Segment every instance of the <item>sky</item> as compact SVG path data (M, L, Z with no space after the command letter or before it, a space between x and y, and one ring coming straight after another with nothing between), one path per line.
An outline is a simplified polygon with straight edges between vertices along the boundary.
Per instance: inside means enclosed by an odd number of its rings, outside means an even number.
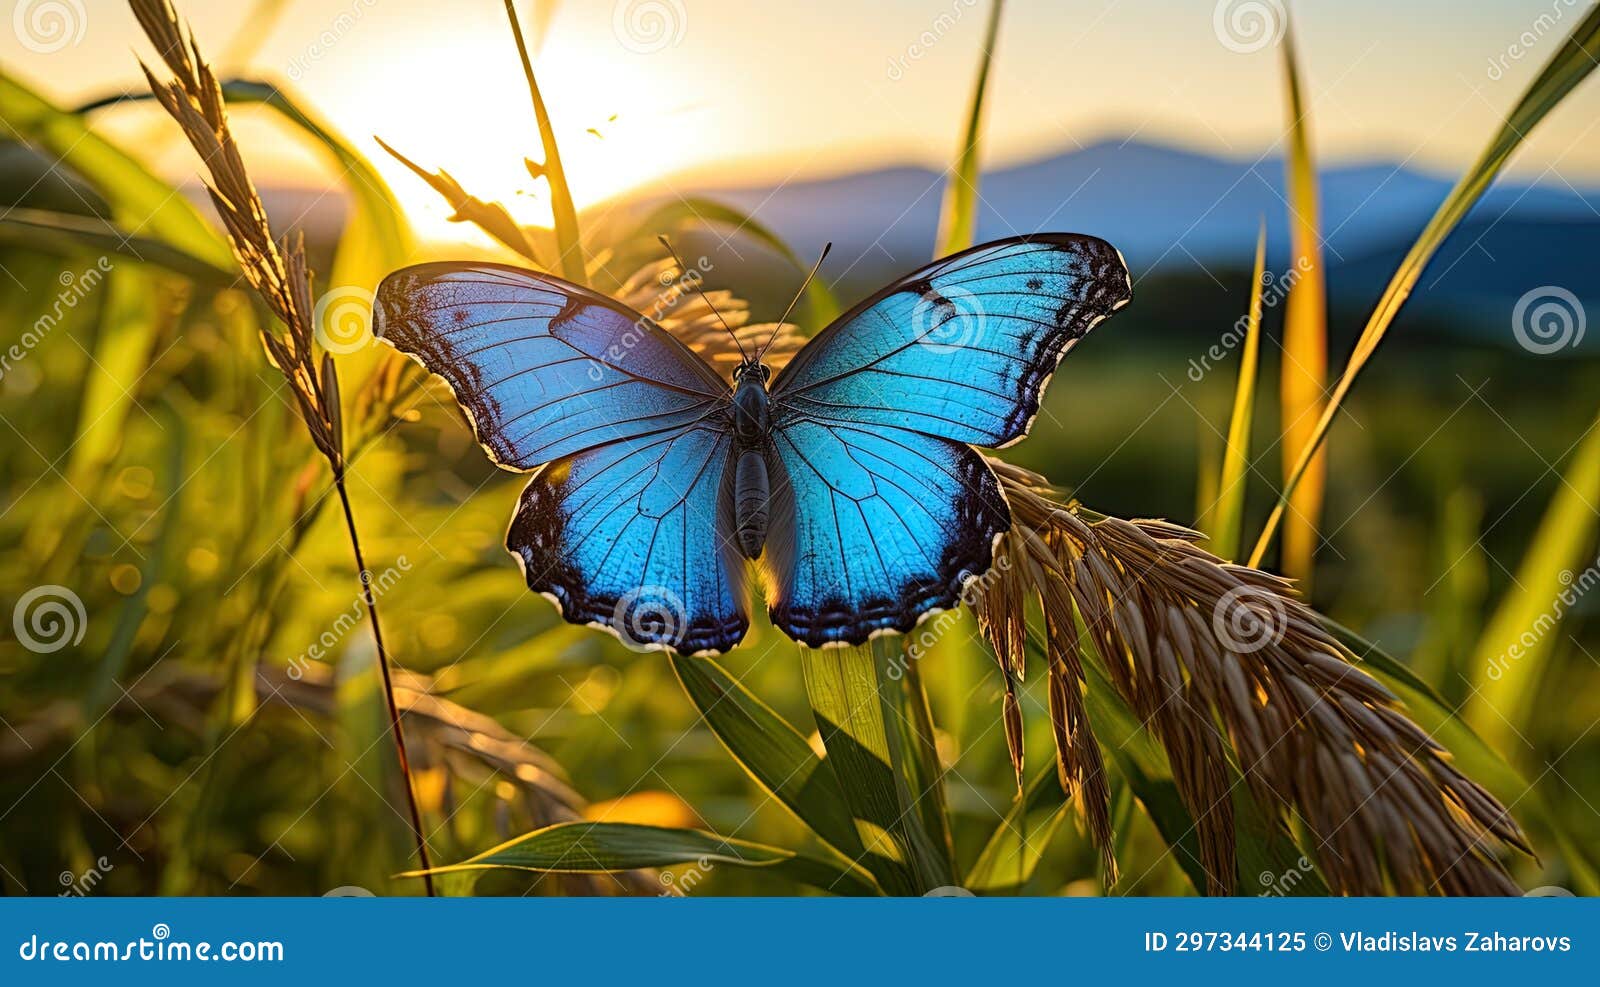
M1453 175L1465 168L1587 7L1590 0L1398 0L1013 0L1004 8L989 99L984 161L997 166L1117 136L1164 142L1250 160L1275 146L1283 126L1278 29L1289 6L1310 101L1315 149L1324 160L1382 160ZM752 184L892 163L947 164L957 143L983 40L986 0L823 0L807 3L718 0L613 0L536 4L521 0L523 23L539 37L534 64L561 138L567 170L580 207L664 176L695 175ZM444 228L445 209L433 193L375 146L374 134L428 168L445 168L477 196L504 200L523 220L538 221L549 209L521 161L539 157L537 132L501 0L269 0L265 3L174 1L222 73L280 80L372 157L427 233ZM15 0L8 30L0 26L0 66L64 105L141 85L134 55L151 55L125 5L111 0ZM1544 123L1510 169L1523 177L1578 186L1600 184L1600 80L1592 80ZM314 185L332 180L325 164L263 124L242 124L247 156L270 183ZM147 109L102 113L101 125L153 158L153 166L175 180L193 176L193 164ZM279 9L270 27L250 18L252 6Z

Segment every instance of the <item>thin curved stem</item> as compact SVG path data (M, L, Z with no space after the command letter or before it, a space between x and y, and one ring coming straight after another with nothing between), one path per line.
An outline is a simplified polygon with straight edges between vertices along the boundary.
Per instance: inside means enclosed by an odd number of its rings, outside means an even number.
M378 612L362 550L342 467L335 465L334 480L341 503L362 589L362 597L370 619L389 721L395 744L401 774L426 893L430 897L437 896L431 872L432 866L426 842L412 776L407 747L402 729L391 676L389 659L382 635Z

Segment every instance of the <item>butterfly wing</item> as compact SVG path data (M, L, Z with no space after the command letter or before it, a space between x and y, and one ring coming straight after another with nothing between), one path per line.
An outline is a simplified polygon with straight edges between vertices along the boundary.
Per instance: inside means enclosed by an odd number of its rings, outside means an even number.
M374 304L374 334L407 353L449 382L482 444L497 464L522 471L609 442L685 427L725 403L728 387L704 362L653 322L615 301L550 276L503 265L436 263L411 266L388 276L379 287Z
M669 647L683 654L723 652L738 644L749 625L743 610L743 561L722 532L732 532L729 458L732 441L727 428L698 425L672 432L626 439L563 458L538 469L524 491L507 537L507 548L521 561L529 586L554 599L566 620L610 628L629 645L642 649Z
M908 630L928 611L955 606L967 582L990 569L996 536L1010 528L1010 514L994 474L971 445L999 447L1025 436L1039 407L1042 390L1067 349L1131 296L1127 269L1117 251L1101 239L1068 234L1043 234L986 244L931 264L897 281L842 316L805 346L772 383L775 458L780 462L768 559L774 623L809 645L860 643L879 630Z
M775 470L772 526L765 559L769 573L772 621L789 635L809 645L858 644L880 630L909 631L927 611L954 607L967 581L989 570L996 536L1010 527L1009 513L992 471L970 446L900 428L793 416L781 419L774 426Z
M1040 234L989 243L949 257L902 277L837 320L806 345L773 381L773 400L795 412L831 420L900 427L955 441L988 447L1000 447L1024 436L1038 411L1041 393L1065 352L1098 322L1131 298L1128 270L1117 250L1098 238L1072 234Z
M386 277L375 300L374 332L446 379L491 458L510 469L536 469L520 499L505 544L522 565L528 586L552 599L568 621L603 626L640 648L671 647L685 653L726 650L744 636L742 562L725 548L728 459L728 386L695 355L654 323L617 302L554 278L508 266L448 264L410 267Z

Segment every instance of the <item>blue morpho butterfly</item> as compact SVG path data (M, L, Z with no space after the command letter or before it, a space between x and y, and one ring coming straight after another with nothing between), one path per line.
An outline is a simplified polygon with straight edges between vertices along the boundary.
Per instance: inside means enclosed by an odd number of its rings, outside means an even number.
M567 621L605 627L636 646L699 654L730 650L746 634L746 559L760 560L772 623L806 646L860 644L878 632L910 630L926 613L955 606L967 582L986 573L1011 514L994 475L974 447L1001 447L1025 436L1038 410L1042 391L1066 350L1132 295L1128 272L1119 252L1099 238L1072 234L1036 234L979 245L908 274L857 305L807 342L774 379L760 352L745 357L728 380L655 322L612 299L546 274L496 264L429 263L389 274L376 294L374 332L448 381L493 462L512 471L533 471L508 531L506 548L520 560L529 587L554 600Z

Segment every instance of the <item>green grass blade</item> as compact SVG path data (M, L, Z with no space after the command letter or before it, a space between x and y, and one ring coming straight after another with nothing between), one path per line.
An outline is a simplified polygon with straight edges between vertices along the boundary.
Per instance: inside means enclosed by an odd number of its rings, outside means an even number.
M507 869L551 873L601 873L691 864L710 870L719 865L770 869L790 879L837 894L872 895L876 890L848 871L831 864L781 848L702 831L625 823L571 822L538 829L460 863L431 869L436 875L474 870ZM418 876L419 871L402 876Z
M1070 807L1058 779L1057 768L1052 764L1036 774L1026 787L1023 798L1016 800L986 841L964 882L967 889L979 894L1023 894Z
M109 204L117 226L137 231L220 270L236 270L230 248L186 199L115 146L95 135L81 116L56 107L0 71L0 117L18 138L24 139L88 182ZM118 264L104 278L101 324L93 352L92 372L84 388L68 474L80 485L115 452L138 381L153 355L158 323L153 271L139 264Z
M1409 664L1424 681L1438 683L1443 696L1454 705L1465 701L1473 679L1470 665L1487 618L1489 558L1483 544L1484 501L1476 490L1444 480L1451 489L1441 492L1431 539L1432 570L1441 573L1424 609L1424 629L1409 655Z
M980 179L979 162L984 103L1004 0L994 0L989 12L978 70L961 145L945 194L939 222L935 256L943 257L974 245L979 201L978 187Z
M1468 710L1491 744L1504 751L1525 746L1517 731L1535 715L1534 700L1558 641L1564 617L1596 580L1594 548L1600 524L1600 420L1597 416L1576 451L1505 594L1477 644L1470 673L1475 686Z
M902 770L926 834L950 874L950 884L962 883L956 870L954 842L944 777L928 695L922 680L919 657L904 650L894 656L895 668L903 670L900 675L890 674L880 679L890 711L888 721L895 730Z
M154 348L161 320L158 314L158 288L155 271L137 263L122 263L105 274L100 321L84 386L77 436L71 450L67 475L73 483L84 484L116 455L140 379L156 355Z
M230 247L188 200L112 144L96 135L81 116L55 107L0 70L0 117L14 132L90 183L112 207L113 216L120 226L166 242L218 269L237 270Z
M188 278L213 290L231 287L237 283L238 272L218 267L163 240L135 234L130 236L117 224L101 218L17 206L9 208L0 220L0 244L25 246L32 249L72 256L88 251L156 265Z
M1291 276L1295 277L1286 300L1280 373L1281 435L1286 487L1291 464L1313 439L1316 420L1322 409L1327 368L1327 307L1316 169L1310 143L1308 108L1303 97L1292 28L1286 25L1282 46L1288 134L1287 173L1288 220L1291 232ZM1302 591L1308 594L1326 486L1326 449L1317 452L1292 492L1284 525L1281 571L1300 582Z
M1258 540L1250 564L1259 565L1278 528L1295 489L1309 469L1351 387L1375 351L1435 253L1501 172L1508 160L1539 122L1600 64L1600 5L1589 10L1523 95L1484 150L1441 205L1400 264L1373 311L1340 378L1307 443L1298 456L1279 499Z
M815 754L803 735L710 658L673 656L671 664L684 690L723 746L763 789L785 806L823 841L853 861L864 852L845 799L845 794L831 764Z
M907 769L898 730L888 724L894 708L884 681L889 662L899 659L901 639L897 636L878 637L865 646L821 649L801 648L805 685L821 737L844 790L866 856L862 862L890 895L916 895L953 883L953 869L925 829L917 803L925 793L911 790L916 775Z
M1258 234L1246 330L1224 457L1212 513L1212 550L1225 559L1236 559L1240 548L1243 512L1248 485L1249 451L1253 420L1258 367L1266 236L1264 221Z

